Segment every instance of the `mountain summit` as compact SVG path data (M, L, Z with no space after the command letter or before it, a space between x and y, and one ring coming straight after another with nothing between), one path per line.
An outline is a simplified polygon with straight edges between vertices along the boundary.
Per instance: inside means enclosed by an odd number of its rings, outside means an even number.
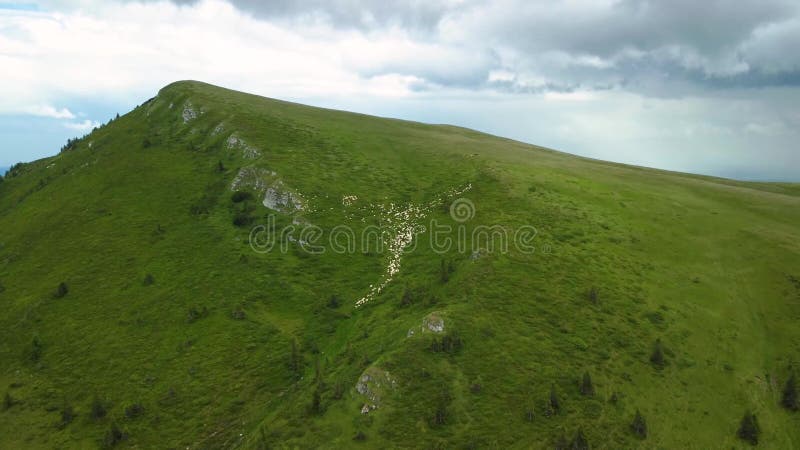
M781 406L781 396L800 353L800 185L750 183L640 168L586 159L453 126L430 125L311 107L241 93L194 81L173 83L137 108L69 144L57 156L13 167L0 184L0 343L0 448L126 447L153 448L338 448L360 446L376 448L549 448L568 443L603 448L728 448L739 445L738 425L769 449L800 446L799 416Z

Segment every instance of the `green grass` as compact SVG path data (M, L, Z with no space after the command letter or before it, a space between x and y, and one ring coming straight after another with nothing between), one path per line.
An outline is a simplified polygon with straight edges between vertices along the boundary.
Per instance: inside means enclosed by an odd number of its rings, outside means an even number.
M0 448L89 448L101 446L113 422L127 435L120 447L159 448L278 448L341 447L549 448L562 433L569 439L581 428L594 448L745 448L735 433L746 409L758 415L763 448L800 447L800 417L779 407L782 386L800 355L800 185L744 182L633 167L581 158L452 126L435 126L308 107L239 93L196 82L180 82L164 88L157 97L79 141L74 150L15 168L0 185L0 395L10 394L12 406L0 409ZM337 224L359 231L380 221L375 206L437 203L445 191L472 184L464 194L477 208L465 230L497 224L512 233L527 224L536 228L535 252L490 252L471 259L471 251L433 252L429 233L418 236L415 250L403 256L401 270L380 295L359 309L353 306L384 275L388 252L310 255L291 242L286 252L255 253L248 244L249 228L232 225L238 213L263 224L270 211L251 199L234 204L230 185L242 166L267 169L309 204L303 219L321 227L326 238ZM432 333L419 333L423 319L433 312L445 319L446 333L457 333L465 345L457 352L431 352ZM354 389L363 372L390 374L395 386L382 386L379 407L364 416L359 411L367 400ZM261 153L250 160L225 144L232 132ZM628 428L638 408L647 421L649 437L639 441ZM659 371L648 361L656 338L664 343L667 365ZM442 207L432 207L421 220L458 226ZM562 413L546 418L546 403L552 386L561 398ZM584 372L591 374L596 396L581 397L578 385ZM105 400L109 414L97 420L90 416L94 398ZM181 115L187 102L201 115L185 123ZM439 273L443 258L455 269L444 284ZM75 419L60 425L64 405L74 408ZM128 418L124 409L139 402L144 413ZM321 413L309 409L316 389L320 394ZM53 295L62 281L69 287L65 297ZM278 226L291 223L290 214L277 214ZM354 206L343 207L343 196L357 195ZM327 307L333 293L340 299L340 308ZM586 297L596 287L597 303Z

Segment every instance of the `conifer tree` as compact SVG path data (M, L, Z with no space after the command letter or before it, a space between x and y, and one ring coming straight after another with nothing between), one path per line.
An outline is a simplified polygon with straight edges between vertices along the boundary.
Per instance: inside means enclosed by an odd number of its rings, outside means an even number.
M747 411L741 421L737 434L739 438L750 443L752 445L757 445L760 431L756 416L749 411Z
M636 436L643 439L647 437L647 426L644 418L641 414L637 408L636 414L632 423L631 424L631 429Z
M650 362L658 369L663 369L666 363L664 356L662 344L660 339L657 339L654 345L653 351L650 358Z
M582 430L583 429L579 429L574 437L570 447L574 450L589 450L589 445L587 440Z
M550 409L552 410L553 414L558 414L561 409L560 401L556 391L555 386L552 386L550 391L549 402Z
M583 376L580 389L581 394L585 396L593 396L595 392L591 378L587 370Z
M782 400L782 406L787 409L793 411L797 411L800 407L800 403L798 400L798 398L795 375L792 373L786 383L783 391Z

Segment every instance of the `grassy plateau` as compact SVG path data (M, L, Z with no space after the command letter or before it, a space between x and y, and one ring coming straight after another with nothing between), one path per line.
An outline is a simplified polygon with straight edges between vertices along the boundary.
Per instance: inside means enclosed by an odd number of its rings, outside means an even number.
M14 166L0 183L0 404L0 448L564 448L681 448L749 448L752 444L738 435L746 411L757 417L759 448L800 448L800 413L783 406L787 381L800 362L800 184L744 182L642 168L586 159L453 126L430 125L310 107L245 94L197 82L177 82L162 89L155 98L68 145L57 156ZM646 424L646 437L633 423L638 410Z

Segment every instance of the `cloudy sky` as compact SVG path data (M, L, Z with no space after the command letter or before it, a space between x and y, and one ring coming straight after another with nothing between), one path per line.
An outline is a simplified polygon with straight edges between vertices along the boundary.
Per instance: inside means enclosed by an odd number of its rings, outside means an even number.
M436 123L456 124L585 156L668 169L747 179L800 181L800 4L797 0L499 0L378 0L208 0L138 1L116 0L0 0L0 166L54 154L67 137L81 135L118 112L124 113L173 80L194 79L272 97L335 108Z

